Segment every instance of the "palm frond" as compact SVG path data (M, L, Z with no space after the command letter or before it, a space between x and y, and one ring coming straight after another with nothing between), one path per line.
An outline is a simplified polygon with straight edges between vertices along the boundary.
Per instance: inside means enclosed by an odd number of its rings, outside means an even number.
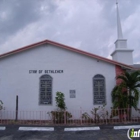
M139 90L140 84L140 71L128 72L127 71L118 76L117 77L116 79L119 79L123 81L118 85L116 85L113 89L111 93L112 97L112 101L114 109L115 108L120 107L124 108L129 106L128 105L135 108L136 109L137 107L140 95L140 88ZM129 90L129 94L128 92Z

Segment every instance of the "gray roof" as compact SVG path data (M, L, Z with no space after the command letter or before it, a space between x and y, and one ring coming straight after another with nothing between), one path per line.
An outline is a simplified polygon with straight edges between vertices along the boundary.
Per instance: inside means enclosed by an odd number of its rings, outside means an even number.
M134 64L132 65L131 66L137 69L140 69L140 64Z

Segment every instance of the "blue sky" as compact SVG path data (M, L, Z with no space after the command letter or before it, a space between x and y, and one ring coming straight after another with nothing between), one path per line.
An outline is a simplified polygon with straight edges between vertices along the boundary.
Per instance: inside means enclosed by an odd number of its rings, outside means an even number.
M116 11L116 7L115 0L0 0L0 54L37 42L46 39L52 40L72 47L76 48L111 59L110 53L111 54L115 48L114 42L115 42L117 38ZM119 4L119 9L124 39L127 39L128 48L134 49L133 56L134 63L140 63L140 20L139 16L140 10L140 0L118 0Z

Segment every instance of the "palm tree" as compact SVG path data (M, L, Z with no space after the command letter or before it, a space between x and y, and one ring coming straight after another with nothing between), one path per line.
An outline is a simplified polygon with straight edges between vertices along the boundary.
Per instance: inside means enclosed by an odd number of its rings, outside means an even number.
M117 75L117 79L120 79L121 81L121 83L120 84L115 86L112 91L112 96L113 108L125 108L130 107L128 108L134 107L135 110L137 110L138 100L139 102L140 90L140 71L129 72L125 71L125 72L118 76Z

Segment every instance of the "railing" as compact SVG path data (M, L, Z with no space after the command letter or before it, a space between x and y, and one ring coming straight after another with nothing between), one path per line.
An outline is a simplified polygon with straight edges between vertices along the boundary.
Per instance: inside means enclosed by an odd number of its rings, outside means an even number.
M21 111L15 112L17 111L11 111L1 110L0 113L0 124L15 124L34 125L44 125L55 124L75 125L85 125L90 124L94 125L101 124L106 124L125 123L140 123L140 114L139 110L135 111L128 108L124 109L112 109L109 111L108 111L104 109L98 110L99 109L94 109L90 111L88 110L83 110L81 109L77 111L78 110L60 111L50 111L52 112L44 111ZM16 118L16 112L18 114L17 121Z

